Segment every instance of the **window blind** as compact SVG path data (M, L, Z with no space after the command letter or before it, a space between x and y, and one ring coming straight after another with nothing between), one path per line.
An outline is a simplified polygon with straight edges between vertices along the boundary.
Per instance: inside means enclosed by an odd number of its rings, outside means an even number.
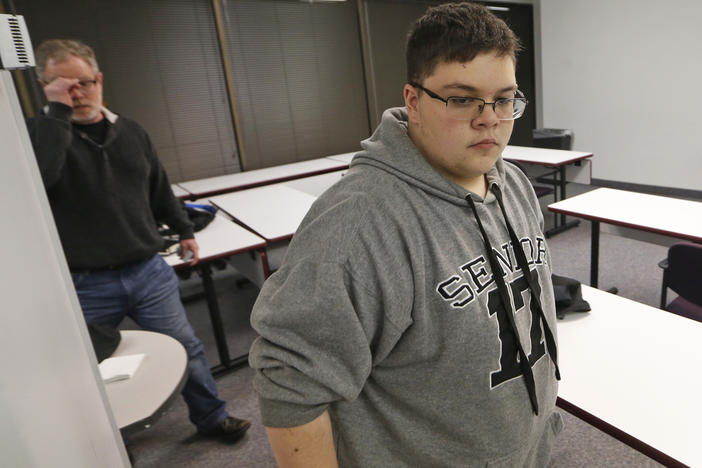
M360 149L359 142L370 135L358 22L355 2L331 3L307 3L288 1L251 0L220 0L227 45L226 49L231 66L247 170L266 167Z

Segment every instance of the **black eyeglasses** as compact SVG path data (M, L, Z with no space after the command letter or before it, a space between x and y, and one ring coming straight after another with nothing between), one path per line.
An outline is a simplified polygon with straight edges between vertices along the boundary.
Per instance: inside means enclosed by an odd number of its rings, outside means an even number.
M497 117L501 120L514 120L522 116L528 102L524 95L520 90L515 90L515 98L503 98L497 99L493 102L488 102L480 98L465 96L450 96L445 99L428 89L414 82L408 83L414 87L423 90L430 97L441 101L445 103L449 117L458 120L472 120L478 117L482 112L486 105L491 105Z
M93 90L96 85L98 81L96 78L92 80L80 80L74 87L79 90L83 92L89 92ZM42 80L41 81L44 85L48 85L49 82Z

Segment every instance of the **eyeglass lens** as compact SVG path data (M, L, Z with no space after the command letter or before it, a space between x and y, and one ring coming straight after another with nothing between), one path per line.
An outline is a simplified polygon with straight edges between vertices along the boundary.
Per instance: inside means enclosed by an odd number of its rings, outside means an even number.
M476 118L484 111L485 101L474 98L473 99L458 97L456 98L449 98L447 104L447 110L453 118L461 120L471 120ZM502 120L512 120L521 116L527 104L523 100L517 99L503 99L493 103L488 103L487 106L493 107L495 113L498 118Z
M96 80L82 80L84 81L79 81L78 84L79 89L84 90L90 90L95 86L96 82Z

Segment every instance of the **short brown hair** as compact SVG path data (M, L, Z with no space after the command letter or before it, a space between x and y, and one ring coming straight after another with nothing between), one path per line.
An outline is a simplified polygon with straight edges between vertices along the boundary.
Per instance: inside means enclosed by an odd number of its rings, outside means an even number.
M86 44L78 40L60 39L51 39L42 42L37 48L35 52L36 72L39 79L43 81L43 73L48 61L52 59L59 62L68 59L73 55L84 60L88 63L96 74L100 71L99 70L95 54L92 48Z
M467 62L474 59L479 54L485 52L495 52L499 56L510 56L516 62L516 55L521 48L519 40L507 25L482 5L471 3L449 3L429 8L424 15L415 22L408 35L406 47L407 82L421 83L426 77L430 76L438 64L444 62Z

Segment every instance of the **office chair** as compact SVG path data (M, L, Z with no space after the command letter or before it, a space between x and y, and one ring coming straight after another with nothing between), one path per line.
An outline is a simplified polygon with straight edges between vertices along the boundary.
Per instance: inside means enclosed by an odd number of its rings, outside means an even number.
M556 199L555 182L547 181L545 179L544 183L549 183L553 186L534 185L532 181L532 185L537 196L538 199L549 194L553 194L555 203ZM522 163L515 161L508 161L518 167L530 180L532 180ZM553 174L550 172L538 178L540 179Z
M663 270L663 275L660 308L685 317L702 322L702 245L689 242L680 242L671 246L668 251L668 257L658 264ZM668 287L680 296L667 305L666 297Z

